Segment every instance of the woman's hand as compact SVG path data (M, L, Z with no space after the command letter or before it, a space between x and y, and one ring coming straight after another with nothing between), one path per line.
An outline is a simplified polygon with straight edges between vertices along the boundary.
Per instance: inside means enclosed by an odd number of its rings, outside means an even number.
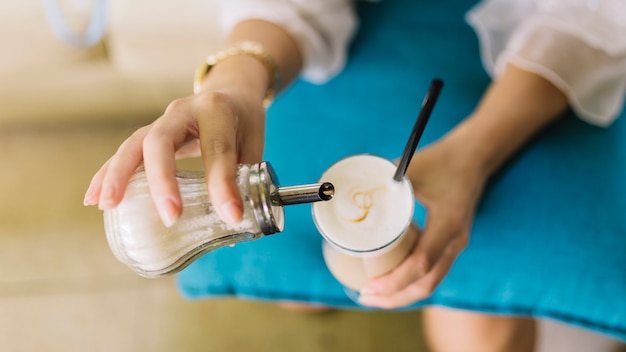
M175 176L175 159L202 155L209 195L219 215L225 220L232 223L240 221L242 216L242 203L236 183L236 164L258 162L262 159L265 124L265 111L258 96L243 90L230 88L218 90L207 89L196 95L176 100L169 105L162 116L149 125L142 127L122 143L117 151L94 176L85 196L84 205L98 205L101 210L110 209L118 205L123 198L129 179L143 161L152 197L163 223L170 227L182 213L182 202Z
M177 100L170 104L163 115L153 123L140 129L124 142L113 156L95 175L86 193L84 203L88 205L98 204L101 210L113 208L122 200L129 179L143 160L152 198L164 224L170 227L178 218L182 210L182 203L175 177L175 158L201 155L205 169L209 197L221 219L234 224L242 219L243 207L236 183L237 163L259 163L263 154L265 123L265 111L261 103L269 88L278 91L280 86L269 87L274 72L269 72L263 61L249 55L236 55L222 61L211 69L210 74L203 80L199 94ZM228 43L232 44L250 41L260 44L278 67L283 87L287 86L299 73L302 66L302 59L297 43L285 29L273 23L261 20L251 19L237 23L229 35Z
M365 305L389 309L408 305L429 296L447 273L457 255L466 247L476 206L483 189L487 174L477 167L471 156L463 149L463 145L456 136L448 136L439 142L414 154L406 174L411 180L416 198L427 210L426 225L413 250L401 264L389 273L370 281L362 291L359 302Z
M467 244L475 209L488 178L538 131L559 118L568 105L565 95L549 81L538 75L508 64L499 79L493 82L470 117L465 120L437 143L415 154L406 173L412 182L416 197L426 208L428 213L424 230L413 251L406 260L390 273L372 280L363 291L360 302L366 305L388 308L394 308L410 304L429 296L447 273L456 257Z

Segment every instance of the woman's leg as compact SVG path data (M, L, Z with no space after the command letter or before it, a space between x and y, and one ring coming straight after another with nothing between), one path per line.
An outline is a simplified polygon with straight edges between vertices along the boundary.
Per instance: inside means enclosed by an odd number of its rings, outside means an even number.
M536 332L536 325L534 319L516 317L491 315L454 309L438 307L428 307L423 310L425 335L432 352L530 352L534 351Z
M286 301L278 304L283 308L292 311L309 313L326 312L330 311L333 309L326 306L320 305L316 305L307 303L295 302L291 302Z

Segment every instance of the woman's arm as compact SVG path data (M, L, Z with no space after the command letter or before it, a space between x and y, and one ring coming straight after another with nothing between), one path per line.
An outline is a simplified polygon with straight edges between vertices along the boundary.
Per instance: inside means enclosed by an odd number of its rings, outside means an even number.
M428 210L424 231L413 252L406 261L390 274L372 281L361 298L364 304L385 307L395 307L411 303L428 296L447 273L458 253L466 246L476 206L488 178L541 129L555 120L569 107L580 117L593 124L607 126L616 118L623 107L626 77L626 38L622 34L626 28L626 18L622 15L626 5L620 0L603 0L600 6L578 1L560 1L548 6L521 1L503 2L484 0L467 15L479 35L486 69L496 77L472 114L463 122L439 141L415 155L407 172L412 181L416 197Z
M282 87L288 85L300 72L303 62L303 58L297 43L285 29L273 23L264 20L250 19L237 24L227 38L226 47L248 41L260 44L276 64L280 73ZM238 55L221 62L210 71L210 75L203 80L202 90L229 87L245 90L263 97L270 83L270 73L260 60L250 56Z
M557 118L567 109L568 103L564 94L550 82L535 73L529 72L509 64L500 78L493 82L484 95L480 103L471 116L462 123L451 133L449 138L459 144L458 148L471 156L475 160L476 166L483 167L485 175L489 175L499 168L501 164L513 154L537 132Z
M128 180L140 164L144 163L152 198L165 225L172 225L178 218L182 210L181 199L175 179L175 157L202 155L210 198L221 218L230 223L238 222L242 216L242 207L235 181L237 163L259 162L263 154L265 123L265 111L262 104L268 90L287 86L302 71L304 78L316 82L324 82L343 68L348 44L356 28L356 20L351 0L331 0L308 2L276 0L231 0L220 3L222 28L228 35L227 46L245 41L258 43L263 47L264 55L272 60L279 70L281 87L270 87L276 74L267 68L268 64L257 57L245 55L230 56L214 66L197 89L198 94L173 101L161 116L151 124L138 130L124 142L113 156L94 176L85 196L84 203L88 205L98 204L101 209L109 209L117 206L123 197Z
M259 59L248 55L236 55L223 60L214 66L203 80L198 94L175 100L155 122L138 130L122 144L118 150L94 176L85 196L85 205L98 205L103 210L115 207L122 200L128 180L143 160L152 197L165 225L172 225L180 215L183 207L175 177L175 159L177 153L203 155L210 196L222 218L230 222L238 222L242 216L242 206L235 180L237 163L256 162L260 161L263 151L265 123L265 112L262 102L270 83L271 74ZM235 26L229 36L227 45L242 41L253 41L262 45L266 53L273 59L281 74L283 85L287 84L296 77L302 66L302 56L294 39L282 28L269 22L260 20L246 20Z
M416 197L428 210L425 228L413 251L406 260L390 273L371 281L362 293L360 303L383 308L393 308L407 305L429 296L447 273L454 260L467 244L476 206L488 178L509 158L542 128L558 118L568 108L567 100L560 90L543 78L533 73L522 70L509 64L499 79L491 84L480 103L471 116L436 143L415 154L406 174L411 179Z

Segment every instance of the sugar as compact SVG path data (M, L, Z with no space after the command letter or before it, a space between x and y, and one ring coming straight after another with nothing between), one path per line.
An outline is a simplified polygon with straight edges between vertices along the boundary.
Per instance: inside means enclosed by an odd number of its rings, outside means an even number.
M137 271L145 273L167 271L180 264L180 260L207 243L233 234L246 233L260 233L253 211L246 202L249 167L242 164L238 171L237 182L245 204L243 220L237 224L226 224L217 214L209 201L204 180L198 173L194 179L188 175L178 180L184 205L182 215L171 228L164 226L150 197L147 183L143 174L135 175L122 202L117 208L105 212L105 226L111 247L118 259L130 265Z

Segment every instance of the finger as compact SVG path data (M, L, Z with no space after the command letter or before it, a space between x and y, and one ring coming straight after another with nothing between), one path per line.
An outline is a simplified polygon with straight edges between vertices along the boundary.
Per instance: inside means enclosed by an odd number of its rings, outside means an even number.
M245 142L240 147L240 151L238 154L239 158L238 162L248 164L258 163L262 161L263 156L264 138L264 125L259 125L254 132L250 134L245 137Z
M149 125L139 129L135 132L121 144L117 151L108 161L106 168L103 172L102 179L99 195L98 205L101 210L105 210L110 209L118 205L123 198L128 181L142 161L142 144L144 137L149 130Z
M433 211L429 213L424 231L419 238L413 251L405 260L389 273L373 280L366 286L365 291L374 292L379 294L390 295L395 293L404 289L422 277L426 276L434 267L443 252L453 237L459 235L459 231L449 223L449 218Z
M184 105L180 107L180 102L176 102L177 108L169 108L163 116L156 120L143 142L143 151L144 165L151 196L163 224L168 227L172 226L180 216L182 209L182 202L179 188L176 178L176 170L175 153L179 146L184 144L190 130L190 126L195 126L195 121L185 110Z
M88 187L85 193L83 205L89 206L98 204L103 179L106 174L110 160L109 158L103 165L96 173L92 178Z
M429 209L423 234L415 251L413 259L418 277L425 276L436 264L450 243L457 237L465 235L470 229L463 227L465 223L461 215L453 214L451 209Z
M217 111L210 119L206 118L199 120L201 148L206 177L209 196L216 212L226 222L232 224L240 222L243 216L243 203L236 183L237 171L237 148L236 117L223 109Z
M431 296L434 291L449 271L455 259L464 247L462 238L457 238L448 245L435 266L427 275L412 283L401 290L389 295L362 294L359 299L359 303L364 305L386 309L393 309L409 305Z
M179 147L175 154L175 159L177 160L189 158L195 158L201 156L200 142L198 139L194 139L184 143L184 144Z

